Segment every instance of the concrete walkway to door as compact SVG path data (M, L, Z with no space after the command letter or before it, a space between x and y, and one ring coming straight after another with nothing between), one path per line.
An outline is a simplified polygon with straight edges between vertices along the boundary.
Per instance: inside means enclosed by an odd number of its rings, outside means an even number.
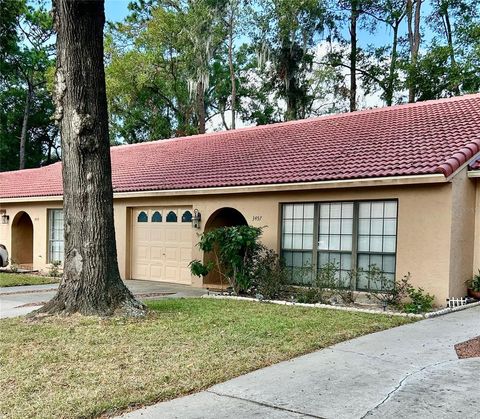
M180 418L184 419L201 418L305 418L309 417L333 419L370 417L375 418L480 418L479 384L480 380L480 358L458 360L453 345L480 335L480 306L448 315L426 320L354 339L314 353L256 371L213 387L203 392L159 404L126 414L123 419L153 418Z

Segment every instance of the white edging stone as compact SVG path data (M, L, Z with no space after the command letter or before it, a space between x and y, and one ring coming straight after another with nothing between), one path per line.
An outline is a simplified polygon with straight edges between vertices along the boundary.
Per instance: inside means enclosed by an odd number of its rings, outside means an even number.
M450 308L445 308L432 312L422 314L404 313L387 311L383 311L371 309L366 309L353 307L329 305L320 303L312 304L292 302L281 300L259 300L258 298L215 294L206 294L201 297L203 298L220 299L226 299L256 302L262 302L281 305L305 307L310 308L321 308L344 311L357 312L372 314L379 314L393 316L405 317L422 319L436 317L453 312L460 311L480 305L480 302L472 303L462 306Z

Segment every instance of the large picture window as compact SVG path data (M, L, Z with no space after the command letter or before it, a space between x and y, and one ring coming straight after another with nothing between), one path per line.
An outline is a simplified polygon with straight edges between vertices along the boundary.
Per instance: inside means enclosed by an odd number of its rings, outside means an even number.
M354 267L366 273L373 265L382 270L388 280L394 279L396 265L397 201L333 202L283 204L282 209L282 255L291 274L290 282L303 284L312 278L300 273L309 267L317 270L328 263L334 263L338 269L337 279L346 286L350 281L350 272ZM360 290L375 289L379 284L369 284L369 275L365 274L358 275L355 287Z
M59 209L48 210L49 232L49 245L48 262L51 263L54 261L61 261L63 264L64 258L64 231L63 210Z

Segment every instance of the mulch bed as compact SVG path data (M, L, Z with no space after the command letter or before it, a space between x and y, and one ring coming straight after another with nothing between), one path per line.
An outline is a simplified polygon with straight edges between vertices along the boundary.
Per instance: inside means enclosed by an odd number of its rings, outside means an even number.
M478 357L480 357L480 335L470 340L455 345L454 347L456 351L457 355L459 359Z

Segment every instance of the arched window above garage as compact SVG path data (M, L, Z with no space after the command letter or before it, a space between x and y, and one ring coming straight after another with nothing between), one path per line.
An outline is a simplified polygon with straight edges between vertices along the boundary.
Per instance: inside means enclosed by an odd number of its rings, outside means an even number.
M153 223L157 223L162 222L162 216L160 212L159 211L155 211L153 215L151 220Z
M184 212L182 216L182 223L192 222L192 213L188 210Z
M137 222L142 223L144 223L148 222L148 218L147 214L143 211L141 211L138 216L137 218Z
M170 211L167 215L166 220L167 223L177 222L177 216L175 212L174 211Z

